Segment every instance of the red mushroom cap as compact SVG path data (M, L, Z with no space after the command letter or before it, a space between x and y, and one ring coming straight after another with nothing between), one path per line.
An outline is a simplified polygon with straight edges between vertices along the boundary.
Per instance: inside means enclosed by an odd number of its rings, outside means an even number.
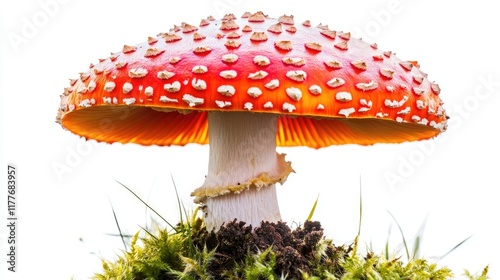
M197 26L185 23L135 46L125 45L122 50L92 66L67 88L62 96L57 119L64 128L84 137L106 142L136 143L146 145L184 145L190 143L208 144L207 111L243 111L279 114L277 141L278 146L295 146L302 145L317 148L337 144L354 144L394 143L432 138L446 129L446 115L439 97L440 89L438 85L429 81L416 62L399 60L393 53L378 50L377 46L351 37L350 33L330 30L325 26L313 27L308 20L302 24L295 24L291 15L272 19L260 12L255 14L246 13L240 20L231 15L218 22L210 17Z

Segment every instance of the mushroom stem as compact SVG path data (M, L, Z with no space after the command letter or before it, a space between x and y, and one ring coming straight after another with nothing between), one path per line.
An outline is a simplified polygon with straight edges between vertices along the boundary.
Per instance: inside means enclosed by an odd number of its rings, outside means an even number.
M218 231L223 224L234 220L243 221L248 225L253 226L251 228L260 227L262 221L276 222L281 220L276 191L275 183L258 190L254 188L237 194L233 193L208 199L206 203L205 214L205 223L208 231L214 230Z
M209 112L208 116L210 144L208 174L202 187L198 189L192 194L196 196L195 201L203 203L205 211L205 222L208 230L218 230L222 224L236 219L250 224L254 227L259 226L262 221L268 221L275 222L281 220L275 186L276 182L283 183L291 170L290 165L283 160L283 156L276 153L276 137L278 116L273 114L267 114L240 112Z

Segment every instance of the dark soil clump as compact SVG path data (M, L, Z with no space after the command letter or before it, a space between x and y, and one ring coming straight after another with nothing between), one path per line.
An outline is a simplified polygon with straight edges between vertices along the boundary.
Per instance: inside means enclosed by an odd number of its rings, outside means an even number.
M284 275L288 279L302 279L301 273L313 274L318 269L342 272L342 268L337 261L343 258L350 252L350 248L336 247L329 241L325 239L320 222L306 221L303 226L293 230L284 222L271 223L266 221L252 231L252 226L235 220L222 226L218 232L207 232L204 228L194 233L193 240L194 246L201 250L205 247L209 250L215 250L214 258L209 264L207 273L216 279L222 277L226 271L234 271L236 266L243 267L248 257L271 248L271 256L275 258L274 273L278 275Z

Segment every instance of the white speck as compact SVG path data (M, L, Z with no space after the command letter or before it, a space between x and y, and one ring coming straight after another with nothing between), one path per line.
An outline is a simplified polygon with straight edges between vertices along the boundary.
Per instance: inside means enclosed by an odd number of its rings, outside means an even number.
M368 101L365 99L360 99L360 104L364 106L359 109L358 108L358 112L366 112L370 110L371 110L372 106L372 100Z
M325 65L326 65L331 68L338 69L342 68L342 63L336 60L334 60L324 61Z
M68 105L68 107L69 111L73 111L75 109L75 105L73 104L72 104Z
M223 101L217 100L215 102L218 107L222 108L227 107L231 105L231 102L227 101Z
M436 112L436 106L434 100L430 99L429 101L428 108L428 113L431 114L435 114Z
M424 109L426 106L427 105L423 102L425 101L419 100L417 100L416 103L417 108L420 109Z
M324 110L325 108L323 104L318 104L317 109L320 110Z
M134 68L129 70L129 77L134 78L141 78L147 75L148 71L146 69L142 68Z
M383 117L387 117L388 115L388 113L386 113L378 112L376 115L376 117L383 118Z
M203 80L194 78L191 83L193 87L197 90L205 90L207 87L207 85L205 81Z
M408 90L410 88L405 84L399 84L399 87L405 90Z
M237 76L237 72L234 70L225 70L220 72L220 76L226 79L232 79L236 77Z
M292 80L300 82L304 81L307 77L307 73L305 71L299 70L291 70L286 73L286 76Z
M285 102L282 107L282 108L284 111L288 111L290 113L294 111L295 109L296 111L296 107L292 104Z
M442 117L445 111L443 107L442 106L438 106L438 110L436 114L438 117Z
M436 123L435 121L431 121L430 124L433 128L438 129L441 131L445 131L447 127L447 123L446 122Z
M146 96L152 96L154 91L153 87L149 86L147 87L146 88L144 92Z
M367 65L366 64L363 60L360 59L356 60L355 60L350 63L356 68L360 70L365 70L367 69Z
M345 84L345 81L341 78L334 78L330 80L327 83L328 86L334 88L341 86Z
M313 85L309 87L309 90L311 94L316 95L320 95L322 92L322 90L320 86L316 85Z
M139 88L138 86L139 91L142 91L143 89L143 85L139 85Z
M341 50L345 50L349 49L349 43L348 45L346 41L341 41L343 42L339 42L334 45L333 46ZM362 66L357 66L360 67Z
M302 96L302 91L301 93L300 89L293 87L291 87L286 89L286 92L289 97L296 101L298 101L300 100Z
M169 98L166 96L160 96L160 97L159 101L167 103L178 103L178 99L175 99Z
M163 71L159 71L157 74L157 77L160 79L168 79L174 76L175 74L175 73L164 70Z
M441 90L439 85L433 82L431 84L431 89L435 94L439 95Z
M95 91L94 90L96 87L96 82L93 80L89 82L88 87L87 87L89 92Z
M278 85L280 84L278 79L273 79L264 86L268 89L274 89L280 86Z
M189 79L185 79L183 82L184 85L187 85L189 83Z
M408 100L408 96L404 96L402 100L401 101L393 100L392 101L388 99L387 98L384 102L384 105L390 108L398 108L404 105L404 103Z
M79 88L75 91L79 94L83 94L87 92L88 88L86 87L82 84L81 84L77 87Z
M413 121L417 122L421 120L421 118L417 115L413 115L412 118Z
M198 98L193 96L189 94L185 94L182 99L184 101L191 107L192 107L203 104L204 103L204 99L202 98Z
M397 117L396 120L398 123L402 123L403 122L403 118L399 117Z
M392 79L395 72L393 69L387 68L381 68L380 71L381 75L389 79Z
M413 76L413 79L416 83L421 84L423 82L424 78L422 75L418 74L417 74Z
M118 99L115 97L113 97L113 104L118 104Z
M370 101L368 101L365 99L360 99L360 104L365 106L372 107L372 103L371 99Z
M126 82L123 86L122 89L125 94L129 93L133 88L133 85L130 83Z
M253 104L250 102L246 102L244 105L244 109L249 110L249 111L253 109Z
M347 92L339 92L337 93L336 94L336 100L343 102L347 102L352 100L352 96L351 93Z
M386 90L390 92L394 92L395 91L395 87L393 86L391 86L387 85L386 88Z
M367 91L376 89L378 87L378 83L376 81L372 80L370 82L366 83L360 83L356 84L356 87L361 90L363 91Z
M259 71L252 73L249 74L248 78L256 80L258 79L262 79L266 77L269 74L265 71L259 70L261 71Z
M180 57L173 57L169 59L169 61L171 64L175 64L179 62L181 59Z
M262 91L257 87L250 87L247 92L249 96L256 98L262 94Z
M180 90L181 86L180 82L176 81L172 83L168 83L164 85L164 90L168 91L169 92L178 92Z
M321 50L322 52L322 45L320 43L316 42L307 42L306 44L305 42L305 47L312 50L320 52Z
M402 110L397 112L398 115L406 115L410 113L411 109L410 107L406 107L406 108Z
M421 88L415 87L414 86L413 91L414 93L418 95L421 95L425 93L425 90Z
M262 106L267 109L273 108L273 105L271 101L268 101Z
M229 49L234 48L238 48L241 44L242 43L238 40L234 39L229 39L224 45Z
M206 73L208 70L209 69L205 66L201 65L197 65L192 68L192 72L195 73L199 74Z
M258 55L256 56L255 56L253 60L255 64L257 64L259 66L266 66L270 64L270 60L266 56Z
M229 63L233 63L237 61L238 60L238 56L235 54L226 54L222 56L222 60L225 62Z
M86 81L90 76L90 73L86 72L88 73L80 73L80 78L82 82Z
M229 85L222 85L217 88L217 92L218 92L225 96L233 96L235 93L235 88L233 86Z
M94 69L94 73L97 74L101 74L105 71L103 69L96 66L97 67L92 68Z
M123 68L124 67L129 63L125 61L119 61L115 63L116 68L119 69Z
M409 71L413 68L414 64L409 61L403 61L399 63L403 68Z
M426 125L430 122L425 118L422 119L422 120L417 123L424 125Z
M110 92L114 90L115 86L116 86L114 82L107 82L104 87L104 90L108 92Z
M104 103L109 104L111 104L112 100L111 97L104 97L102 98Z
M90 107L92 105L92 101L89 99L85 99L81 101L78 105L80 107Z
M154 57L159 55L163 53L164 51L165 53L165 50L157 49L159 48L151 47L153 48L148 48L145 53L144 56L147 57Z
M341 109L338 114L341 115L345 115L343 116L347 117L351 114L355 112L355 109L353 107L349 108Z
M136 98L124 98L123 101L123 103L127 104L125 105L130 105L135 103L136 102Z
M198 46L193 49L193 52L199 54L203 53L207 53L211 51L211 48L208 46Z
M303 66L305 64L305 60L303 58L293 57L286 57L282 59L282 62L288 65L301 66Z

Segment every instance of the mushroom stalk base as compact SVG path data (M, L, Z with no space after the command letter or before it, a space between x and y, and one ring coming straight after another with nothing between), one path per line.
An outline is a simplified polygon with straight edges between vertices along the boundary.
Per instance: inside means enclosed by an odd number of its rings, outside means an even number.
M208 173L203 185L192 193L195 198L195 202L203 204L206 225L208 230L218 230L222 224L236 219L250 224L254 227L259 226L262 221L268 221L275 222L281 220L275 187L275 183L284 183L292 169L290 163L284 160L284 155L276 154L276 147L277 115L241 112L208 112L210 147Z

